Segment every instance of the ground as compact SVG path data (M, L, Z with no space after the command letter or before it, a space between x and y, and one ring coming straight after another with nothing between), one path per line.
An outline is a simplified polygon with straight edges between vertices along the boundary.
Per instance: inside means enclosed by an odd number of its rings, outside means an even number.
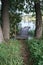
M30 65L28 64L29 62L28 63L30 53L26 44L25 45L25 40L19 40L21 44L22 47L21 48L23 59L24 65Z

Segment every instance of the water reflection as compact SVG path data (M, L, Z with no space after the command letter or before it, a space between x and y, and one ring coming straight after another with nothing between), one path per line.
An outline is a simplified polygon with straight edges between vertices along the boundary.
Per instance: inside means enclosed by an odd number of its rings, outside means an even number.
M23 22L20 22L18 27L19 31L19 34L20 36L25 38L25 37L29 39L32 39L34 34L35 26L35 22L30 21L32 22L27 22L21 21Z
M18 28L21 28L30 27L29 30L35 30L35 22L31 21L30 22L26 21L28 22L21 21L19 24Z

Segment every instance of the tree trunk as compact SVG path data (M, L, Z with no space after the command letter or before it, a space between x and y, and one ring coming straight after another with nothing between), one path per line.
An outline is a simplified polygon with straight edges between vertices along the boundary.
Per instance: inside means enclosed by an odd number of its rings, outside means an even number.
M0 25L0 43L2 43L4 41L3 36L2 30Z
M38 3L35 2L35 7L36 17L36 28L35 33L35 37L39 39L42 37L42 17L40 7L40 2L36 2Z
M2 21L3 25L2 23L3 28L3 32L4 40L8 40L9 38L9 14L8 9L9 11L9 5L8 0L2 0L2 19L3 23Z

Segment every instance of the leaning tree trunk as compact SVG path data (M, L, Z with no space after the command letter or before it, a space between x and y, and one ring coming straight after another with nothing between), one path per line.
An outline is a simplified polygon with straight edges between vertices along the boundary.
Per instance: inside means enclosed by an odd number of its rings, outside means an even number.
M2 43L4 41L3 36L2 30L0 25L0 43Z
M35 6L36 18L36 28L35 33L35 37L39 39L40 38L42 37L42 17L40 7L40 2L36 3L35 2Z
M8 0L2 0L2 19L3 23L2 21L3 25L2 23L3 29L3 35L5 40L8 40L9 38L9 15L8 11L9 9L9 5Z

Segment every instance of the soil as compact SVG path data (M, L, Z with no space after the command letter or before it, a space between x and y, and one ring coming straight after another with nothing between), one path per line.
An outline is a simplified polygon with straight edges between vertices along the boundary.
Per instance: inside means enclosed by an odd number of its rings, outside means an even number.
M30 53L26 44L25 40L19 40L21 44L22 47L21 48L23 60L24 64L22 65L29 65L29 59Z

